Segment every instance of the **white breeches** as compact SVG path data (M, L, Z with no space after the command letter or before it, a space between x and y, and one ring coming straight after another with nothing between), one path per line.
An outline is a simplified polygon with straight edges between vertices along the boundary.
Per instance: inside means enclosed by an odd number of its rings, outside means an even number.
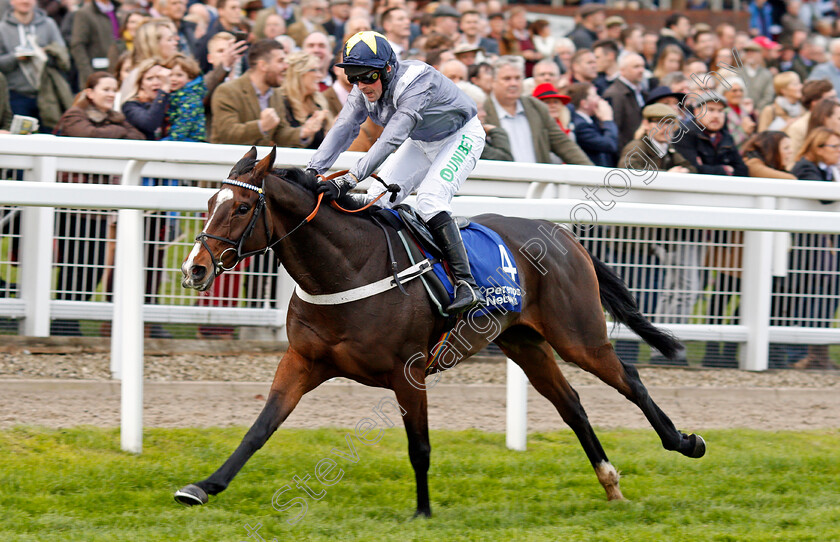
M485 133L477 117L473 117L467 124L454 134L440 141L426 142L407 139L383 164L378 175L388 184L396 183L402 188L392 204L388 194L377 202L380 207L389 208L401 202L415 190L417 194L417 212L425 221L442 211L452 213L451 200L476 165L485 145ZM367 193L368 198L374 198L386 190L379 182L371 185Z

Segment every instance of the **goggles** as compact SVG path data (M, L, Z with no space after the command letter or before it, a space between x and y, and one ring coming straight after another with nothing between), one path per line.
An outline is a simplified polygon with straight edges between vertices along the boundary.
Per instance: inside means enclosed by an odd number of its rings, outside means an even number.
M364 83L367 84L373 84L380 79L381 75L380 70L373 70L362 74L349 76L348 77L348 81L352 84Z

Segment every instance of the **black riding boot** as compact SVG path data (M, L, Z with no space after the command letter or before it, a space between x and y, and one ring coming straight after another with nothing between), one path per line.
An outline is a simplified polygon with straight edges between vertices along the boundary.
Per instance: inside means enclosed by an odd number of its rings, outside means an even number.
M470 270L468 256L461 237L459 229L449 214L444 211L429 219L428 224L435 239L440 246L455 278L455 299L446 309L447 313L454 315L468 310L480 303L484 304L485 300L476 283Z

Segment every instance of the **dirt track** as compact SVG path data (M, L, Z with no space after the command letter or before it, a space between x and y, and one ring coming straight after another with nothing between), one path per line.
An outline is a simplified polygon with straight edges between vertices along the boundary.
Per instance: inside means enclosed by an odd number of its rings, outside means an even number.
M711 388L653 387L650 394L681 429L691 430L738 427L771 430L822 428L840 428L840 394L837 389ZM20 424L66 427L77 425L118 426L120 409L119 384L93 381L7 380L0 383L0 429ZM249 425L261 409L268 386L262 383L154 382L145 386L144 426L156 427ZM430 427L438 429L477 429L496 432L505 431L505 389L503 385L440 384L429 392ZM371 409L384 397L394 397L391 392L348 383L328 383L306 396L283 427L352 427L362 418L371 415ZM607 386L581 386L577 388L593 426L605 428L648 428L648 424L638 409ZM549 402L530 389L528 431L548 431L566 427Z
M818 428L840 428L840 371L773 371L754 373L732 370L641 368L640 373L652 396L678 427L688 430L737 427L772 430ZM184 353L169 356L147 355L145 362L145 427L249 425L261 409L278 357L274 355L214 356ZM0 352L0 429L21 423L60 427L84 424L118 426L120 406L119 383L109 380L109 355L104 353L33 354L21 349ZM500 432L505 431L505 363L497 359L469 361L441 375L440 383L429 392L429 414L431 428L462 429L472 428ZM353 426L384 397L393 397L392 392L343 381L327 383L305 397L284 425L288 427ZM592 425L605 428L646 428L650 426L639 410L612 389L577 368L561 363L561 370L579 393ZM528 422L530 431L545 431L566 427L550 403L530 389Z

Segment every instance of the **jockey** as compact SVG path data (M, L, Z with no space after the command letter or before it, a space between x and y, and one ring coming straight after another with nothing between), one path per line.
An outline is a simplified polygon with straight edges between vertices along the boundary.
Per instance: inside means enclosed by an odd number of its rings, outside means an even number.
M333 126L309 163L307 171L314 175L326 171L357 137L362 123L369 117L385 129L378 140L347 174L319 185L318 190L328 201L342 196L382 165L379 174L387 184L395 183L401 188L395 201L383 204L390 207L397 204L413 191L417 191L417 212L427 223L435 239L442 249L456 280L454 302L446 309L451 315L462 312L485 301L471 273L467 254L458 228L451 216L451 199L474 168L485 144L485 133L478 119L475 103L439 72L423 62L408 60L398 62L387 39L377 32L367 31L355 34L346 42L341 66L354 87ZM376 184L369 189L366 197L368 201L382 193L386 188Z

